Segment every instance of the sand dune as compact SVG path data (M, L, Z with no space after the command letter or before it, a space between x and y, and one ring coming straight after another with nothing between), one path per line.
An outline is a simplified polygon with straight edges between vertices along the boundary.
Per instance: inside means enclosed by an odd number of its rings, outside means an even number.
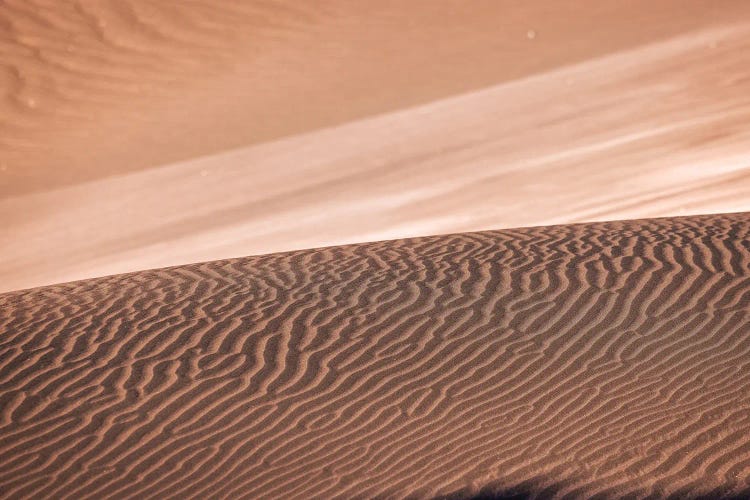
M6 223L0 242L0 290L4 291L147 268L271 252L400 237L568 222L750 210L750 127L750 24L730 24L698 31L435 102L216 155L34 193L19 194L0 201L0 219Z
M511 0L320 1L310 4L287 0L4 0L0 7L0 498L468 498L521 493L564 498L750 497L750 94L750 2L739 0L578 0L570 2Z
M708 492L725 495L750 493L750 213L556 226L429 237L300 251L120 275L0 295L0 458L0 491L5 498L316 498L469 496L512 488L574 498L667 497L692 498Z
M6 0L0 3L0 159L7 169L0 177L0 192L3 196L42 190L166 164L299 133L436 100L700 29L747 19L750 8L743 0L598 0L578 0L573 4L518 0L448 0L376 1L323 0L308 4L292 0L160 0ZM539 35L532 40L526 37L530 29Z

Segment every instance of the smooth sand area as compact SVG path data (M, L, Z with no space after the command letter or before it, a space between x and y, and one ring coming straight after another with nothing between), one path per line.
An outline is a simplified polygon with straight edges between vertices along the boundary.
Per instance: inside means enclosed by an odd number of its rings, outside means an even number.
M378 1L322 0L310 4L293 0L4 0L0 6L0 120L0 159L7 169L0 179L2 196L42 190L167 164L314 130L487 87L710 27L725 26L748 18L750 7L744 0L579 0L568 2L513 0L448 0Z
M313 10L295 2L8 1L0 4L2 79L5 91L0 103L0 291L169 265L343 243L461 231L592 220L750 210L750 60L750 3L743 1L632 1L322 2Z
M539 493L546 498L688 498L747 497L750 487L750 213L544 227L429 237L300 251L120 275L0 295L0 465L0 498L410 498L490 496L496 492Z

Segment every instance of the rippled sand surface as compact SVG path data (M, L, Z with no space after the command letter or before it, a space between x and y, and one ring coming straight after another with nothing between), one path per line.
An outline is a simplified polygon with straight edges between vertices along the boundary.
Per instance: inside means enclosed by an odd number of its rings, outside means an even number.
M742 0L472 0L355 1L227 0L0 0L0 499L249 498L748 498L750 489L750 2Z
M748 498L750 481L750 219L747 213L556 226L437 236L291 252L113 276L0 295L0 498L19 498L467 498L513 493L553 498Z
M534 2L324 2L312 8L296 2L190 2L9 0L0 4L0 78L4 91L0 99L0 291L154 267L325 245L461 231L591 220L750 210L748 119L750 108L750 3L737 1Z

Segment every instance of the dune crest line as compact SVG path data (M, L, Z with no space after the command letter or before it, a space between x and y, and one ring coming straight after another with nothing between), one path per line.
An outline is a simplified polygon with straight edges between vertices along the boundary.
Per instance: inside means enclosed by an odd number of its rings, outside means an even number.
M741 213L525 228L407 239L297 251L139 272L0 294L0 498L425 498L455 494L469 496L519 485L561 497L694 496L717 491L730 496L750 489L750 214Z

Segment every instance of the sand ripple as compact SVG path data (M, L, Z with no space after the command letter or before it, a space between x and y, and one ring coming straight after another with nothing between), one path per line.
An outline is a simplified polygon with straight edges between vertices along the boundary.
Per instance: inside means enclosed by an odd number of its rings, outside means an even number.
M0 490L4 498L316 498L462 496L514 487L565 497L694 496L711 491L728 495L750 488L750 225L747 213L545 227L430 237L292 252L121 275L0 295Z

